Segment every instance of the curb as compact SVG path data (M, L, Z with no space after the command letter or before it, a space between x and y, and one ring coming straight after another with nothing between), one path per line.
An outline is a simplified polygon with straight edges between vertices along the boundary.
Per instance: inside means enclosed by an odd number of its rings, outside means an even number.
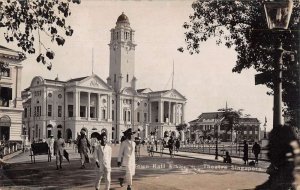
M21 150L19 150L15 152L4 156L2 160L5 161L10 159L24 152Z
M176 154L174 154L174 156L183 157L196 159L200 159L208 161L218 162L222 162L223 164L222 160L217 159L219 160L212 159L200 158L191 156ZM163 154L169 155L169 153L164 153L166 152L161 153L161 152L154 151L154 153ZM233 163L235 164L240 165L242 164L237 163ZM212 155L214 154L209 154ZM221 157L220 155L219 157Z

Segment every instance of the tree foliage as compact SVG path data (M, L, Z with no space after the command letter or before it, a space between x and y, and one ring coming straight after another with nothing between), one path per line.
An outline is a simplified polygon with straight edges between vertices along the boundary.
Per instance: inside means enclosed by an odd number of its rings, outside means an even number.
M268 72L272 74L274 71L274 52L272 48L278 36L273 33L268 29L263 6L263 1L220 1L198 0L191 5L194 11L189 17L189 21L184 23L183 26L186 29L185 36L186 47L177 48L181 51L187 50L190 54L199 53L205 41L209 39L215 39L217 45L224 45L229 48L234 48L237 53L237 58L236 65L232 68L232 72L241 73L242 70L252 68L259 72ZM300 26L299 22L300 6L299 1L295 2L289 26L290 32L280 36L283 42L283 49L294 52L294 59L287 53L283 58L284 63L283 68L283 100L287 108L285 111L291 118L292 125L299 126L299 109L300 105L299 94L299 52L297 52L300 43L299 38L299 30ZM274 88L272 76L269 81L264 84L271 89ZM274 94L271 90L268 94Z
M220 108L222 109L218 109L218 111L222 111L223 113L223 119L220 124L226 131L226 132L230 131L232 134L233 130L238 130L239 122L240 117L241 118L243 109L235 110L232 108Z
M184 124L180 124L176 126L176 130L179 132L185 130L187 128L187 124L183 123Z
M17 46L21 48L25 53L32 54L38 53L36 60L46 65L50 71L52 67L51 61L55 56L54 52L43 43L41 39L42 35L49 37L51 42L55 42L58 46L63 46L65 42L65 36L72 36L74 30L67 23L67 19L71 14L70 3L80 4L80 0L8 0L4 1L0 1L0 29L3 31L5 40L9 43L12 42L16 42Z

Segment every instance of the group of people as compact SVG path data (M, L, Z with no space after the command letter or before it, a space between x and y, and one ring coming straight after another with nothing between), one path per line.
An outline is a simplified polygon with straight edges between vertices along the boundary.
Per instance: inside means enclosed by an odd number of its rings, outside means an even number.
M92 144L89 141L84 130L80 130L80 134L77 138L76 142L81 162L81 169L85 169L85 164L90 162L89 159L89 152L92 153L93 157L95 161L96 174L96 178L95 189L98 190L100 189L100 183L103 177L105 180L105 190L109 190L111 181L111 165L112 151L111 147L107 143L108 141L107 134L104 132L100 134L97 133L94 138ZM121 143L119 151L117 163L118 167L122 167L122 170L125 170L125 175L118 179L121 187L126 181L127 185L127 190L131 190L132 182L132 178L135 174L135 149L136 145L132 137L135 132L130 128L124 132ZM47 142L52 156L56 156L56 162L57 170L62 169L62 163L63 157L65 153L65 142L60 133L59 132L57 138L55 141L52 134Z
M242 158L244 162L245 165L248 164L250 165L249 158L249 148L248 144L246 140L244 140L243 151L243 158ZM254 164L258 164L258 157L261 151L261 149L260 145L256 142L255 142L252 148L252 153L254 154L255 158ZM222 158L224 158L223 162L226 163L231 163L232 161L231 156L230 156L228 151L226 151L226 153L224 157Z

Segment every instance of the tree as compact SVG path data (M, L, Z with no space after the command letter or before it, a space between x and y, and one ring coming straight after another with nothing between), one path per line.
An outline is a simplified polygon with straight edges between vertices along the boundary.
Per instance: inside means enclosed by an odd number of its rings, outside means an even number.
M47 67L50 71L52 67L51 61L55 55L53 51L44 44L41 39L41 35L50 38L51 42L56 42L58 46L63 46L65 42L65 36L72 36L74 30L69 26L67 24L67 18L71 15L70 2L80 4L80 0L53 0L49 1L45 0L8 0L4 1L0 1L0 28L3 33L7 43L16 42L17 46L21 48L25 53L32 54L38 53L36 61L48 66ZM6 64L2 62L0 65L0 71L5 68Z
M183 26L186 30L185 35L186 47L177 48L181 53L186 49L190 54L199 53L204 42L211 38L215 39L217 45L223 44L229 48L233 47L237 53L237 61L232 71L238 73L245 69L252 68L259 72L268 72L272 74L274 70L274 59L273 52L271 47L277 37L274 33L269 32L263 7L263 1L219 1L197 0L191 5L195 12L189 16L189 21L184 23ZM300 27L299 21L300 11L300 3L295 1L289 28L291 32L285 34L279 37L283 40L283 49L294 52L294 59L289 55L284 56L283 77L283 101L286 105L285 114L291 117L290 124L293 126L300 126L299 117L300 113L299 109L300 105L299 76L300 71L299 64L299 52L297 52L300 42L299 37L300 33L298 32ZM273 77L264 83L268 88L273 89ZM272 91L266 93L272 95Z
M224 108L218 109L218 111L222 111L223 113L223 118L224 118L221 122L221 124L220 124L223 129L225 129L226 133L227 134L230 130L231 136L231 143L233 140L233 133L234 129L236 132L238 129L239 124L239 120L242 115L242 109L236 110L235 110L232 108L226 108L228 107Z
M184 124L180 124L176 126L176 130L179 132L185 130L187 126L187 124L183 123Z

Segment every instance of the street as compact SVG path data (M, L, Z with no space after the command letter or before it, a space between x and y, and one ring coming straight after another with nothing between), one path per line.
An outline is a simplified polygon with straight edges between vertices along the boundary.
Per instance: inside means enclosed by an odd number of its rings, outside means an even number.
M252 189L257 185L263 183L268 177L263 168L257 167L244 167L244 165L228 165L212 160L196 159L176 156L172 159L167 155L160 156L160 154L155 154L154 157L149 157L146 151L146 147L141 147L141 156L137 163L136 175L134 177L134 181L133 190L149 190L158 189L166 190L197 189L221 190L238 189ZM70 165L65 159L61 170L56 170L54 157L51 162L47 162L47 155L36 156L36 164L30 163L30 157L28 152L19 155L7 161L11 164L1 172L1 179L0 184L1 190L8 189L94 189L95 175L93 160L90 164L86 164L86 169L80 169L80 163L79 156L71 146L66 149L70 154ZM118 183L117 178L125 174L122 170L116 166L117 162L118 145L112 145L113 154L112 163L112 176L111 189L126 189L126 185L121 188Z

